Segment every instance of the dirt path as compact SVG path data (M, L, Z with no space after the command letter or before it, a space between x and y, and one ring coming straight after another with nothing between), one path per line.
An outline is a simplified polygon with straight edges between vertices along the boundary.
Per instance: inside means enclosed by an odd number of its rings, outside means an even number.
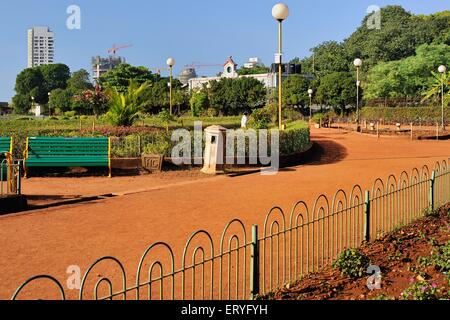
M413 167L421 167L426 164L433 168L437 160L449 159L450 153L450 141L412 141L400 138L377 139L352 133L344 134L335 131L322 130L313 132L313 139L319 146L315 161L308 165L282 170L278 175L264 176L257 174L232 178L220 177L203 179L199 177L170 179L157 182L158 178L138 177L129 178L35 179L25 182L24 191L29 194L63 196L69 194L83 195L116 193L131 194L94 202L44 210L23 214L0 217L0 299L10 298L17 286L32 275L49 274L55 276L62 284L66 283L68 265L80 265L83 274L89 265L101 256L114 256L123 262L131 284L140 258L147 246L156 241L165 241L174 249L177 267L185 242L194 230L203 229L209 231L215 241L219 238L225 225L234 218L240 218L249 228L251 224L262 224L268 210L276 204L288 212L296 201L301 200L311 203L320 194L332 195L338 189L350 190L355 183L367 189L377 177L387 178L389 174L399 175L403 170L410 172ZM45 286L36 286L37 290L44 290ZM154 190L143 192L153 186Z

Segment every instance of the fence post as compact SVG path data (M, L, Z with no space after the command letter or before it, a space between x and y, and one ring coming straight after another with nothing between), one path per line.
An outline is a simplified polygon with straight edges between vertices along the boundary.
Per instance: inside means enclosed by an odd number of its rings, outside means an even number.
M252 239L251 248L250 271L250 282L251 296L251 300L255 300L259 292L259 279L260 281L259 272L259 249L258 230L258 226L253 224L252 229Z
M430 182L429 200L429 207L431 212L433 212L435 208L434 197L435 199L435 193L434 189L436 176L436 171L433 171L432 174Z
M366 242L370 242L371 239L370 234L370 192L368 191L366 191L365 196L364 214L365 224L364 237Z

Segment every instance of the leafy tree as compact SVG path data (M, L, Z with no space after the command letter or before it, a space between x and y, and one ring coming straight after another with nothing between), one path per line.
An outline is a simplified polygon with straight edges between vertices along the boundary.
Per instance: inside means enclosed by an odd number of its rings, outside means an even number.
M73 110L72 109L72 103L73 95L71 91L66 89L59 89L52 90L49 102L49 107L53 110L61 112L65 112Z
M224 78L218 81L214 81L210 82L210 88L207 89L211 108L215 109L219 113L225 115L238 115L244 112L248 112L261 107L266 103L267 92L263 84L259 81L253 78L243 77L245 78L234 79Z
M67 82L67 87L73 90L74 91L79 91L90 90L94 89L94 87L91 82L89 78L89 74L85 69L81 69L81 70L74 72L71 77Z
M13 97L12 101L13 107L14 112L18 114L27 114L31 108L31 104L32 104L31 98L27 95L18 94Z
M208 94L202 91L198 91L200 92L193 92L189 101L190 106L192 114L192 116L197 117L204 111L208 108L209 101L208 100Z
M131 126L135 120L143 110L143 105L145 94L151 84L147 82L140 85L136 82L132 80L129 85L126 93L122 93L115 87L108 89L108 94L110 98L109 110L107 114L107 118L110 124L117 126Z
M116 88L119 92L123 93L127 92L130 82L133 81L140 85L146 82L155 82L159 79L159 75L155 75L148 69L144 67L138 67L127 64L121 64L115 68L110 70L100 77L100 83L103 87L108 88Z
M108 107L109 99L108 95L104 93L101 89L101 87L97 85L94 90L85 90L80 94L73 97L73 110L80 112L80 108L83 113L87 113L94 114L97 118L97 116L106 112Z
M341 109L343 114L347 105L355 104L356 100L356 80L353 73L345 72L336 72L325 76L320 80L320 84L317 90L316 97L317 101L320 103L331 106L336 107Z
M59 88L63 89L67 88L67 81L71 78L70 70L68 66L63 64L50 64L48 65L42 65L38 67L42 74L45 82L44 87L47 93ZM46 104L48 101L48 95L45 102Z
M284 105L293 106L297 106L301 105L304 106L309 104L309 96L307 92L310 87L310 81L302 75L292 75L283 81L283 95Z
M344 44L333 41L327 41L316 47L312 49L313 55L304 61L304 71L308 72L315 75L319 77L335 72L345 72L349 71L349 67L351 62L353 61L349 55Z
M450 46L444 44L434 45L429 45L425 44L416 49L416 55L402 60L378 64L370 70L367 76L367 81L363 82L365 89L365 99L388 98L392 98L415 97L422 94L427 91L433 81L432 72L441 64L450 65Z

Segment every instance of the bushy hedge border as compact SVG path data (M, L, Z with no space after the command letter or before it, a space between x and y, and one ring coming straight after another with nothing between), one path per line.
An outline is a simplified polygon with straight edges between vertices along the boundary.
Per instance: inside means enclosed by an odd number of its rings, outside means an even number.
M441 117L442 111L441 107L436 106L434 107L370 107L363 108L361 113L362 119L370 121L377 121L382 120L386 122L393 122L408 123L413 122L415 123L434 124L441 121ZM450 120L450 107L446 107L445 112L445 118Z

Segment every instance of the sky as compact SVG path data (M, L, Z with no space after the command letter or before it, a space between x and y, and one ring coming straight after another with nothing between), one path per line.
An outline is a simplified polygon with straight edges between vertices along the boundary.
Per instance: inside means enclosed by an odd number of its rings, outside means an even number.
M108 56L107 50L114 44L132 44L132 47L119 51L119 55L125 57L128 63L153 68L164 67L168 57L174 57L177 63L175 69L176 75L188 64L195 62L206 64L222 64L230 55L241 66L251 57L260 57L265 64L270 65L277 50L277 25L270 12L277 0L176 0L166 1L144 0L110 1L100 0L15 0L0 2L0 101L10 101L13 95L16 75L27 66L27 29L33 26L49 26L55 33L55 63L66 63L73 72L82 68L90 71L91 56ZM308 56L311 48L327 40L343 41L360 25L367 12L367 8L372 5L384 6L394 4L403 6L407 10L416 14L427 14L450 9L450 0L313 0L284 0L290 9L290 15L284 23L284 47L285 59ZM66 11L71 4L81 8L81 30L69 30L65 24L69 16ZM221 72L220 67L197 69L198 75L209 75Z

